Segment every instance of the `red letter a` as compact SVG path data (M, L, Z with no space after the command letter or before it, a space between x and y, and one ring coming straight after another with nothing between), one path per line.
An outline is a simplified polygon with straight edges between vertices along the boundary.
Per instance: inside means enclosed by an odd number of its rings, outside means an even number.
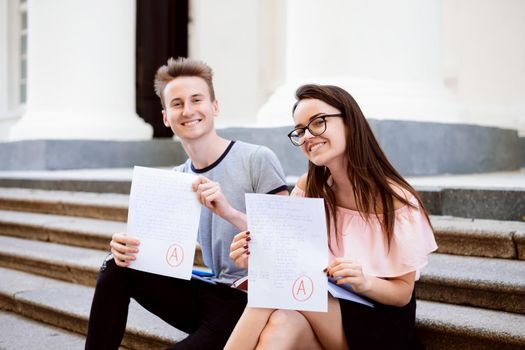
M297 290L296 294L297 296L302 289L303 295L306 295L306 293L304 285L304 280L301 280L301 281Z
M174 248L169 258L170 261L174 256L175 258L175 259L178 263L179 259L178 261L177 248L177 247L174 247Z

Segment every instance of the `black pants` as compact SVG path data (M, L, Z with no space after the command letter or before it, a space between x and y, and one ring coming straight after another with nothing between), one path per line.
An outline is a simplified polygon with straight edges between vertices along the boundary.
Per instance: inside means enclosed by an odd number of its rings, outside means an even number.
M189 281L152 274L132 269L118 267L112 258L107 264L106 268L101 270L98 278L90 315L85 349L101 350L110 349L117 349L120 345L126 326L130 298L134 299L145 308L171 325L189 334L186 338L169 349L222 349L246 305L246 294L223 285L212 285L205 282L193 280Z

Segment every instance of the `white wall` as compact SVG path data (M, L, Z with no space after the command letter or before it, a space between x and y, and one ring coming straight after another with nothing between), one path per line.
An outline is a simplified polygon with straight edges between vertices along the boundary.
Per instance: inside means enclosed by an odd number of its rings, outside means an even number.
M247 126L256 124L256 111L283 79L285 50L284 41L285 1L277 0L223 0L219 1L201 0L191 0L190 5L189 56L206 62L213 68L216 94L220 107L220 116L217 120L217 126Z
M488 0L443 0L445 49L444 53L445 71L444 76L447 84L463 102L468 112L468 120L472 123L514 128L519 129L521 135L525 137L525 0L504 0L500 1Z
M354 0L289 0L288 34L292 39L288 44L287 79L292 80L309 76L347 76L394 81L406 81L436 84L441 83L441 33L438 26L431 22L440 18L439 0L398 0L394 1L374 0L370 1Z
M338 84L352 92L369 117L378 118L478 124L517 129L525 137L525 1L521 0L424 0L373 1L347 0L288 0L286 62L286 81L258 111L259 125L283 125L283 115L288 115L293 91L300 83L313 82Z
M442 82L441 0L396 0L376 0L364 2L360 0L288 0L286 70L286 81L258 111L258 125L266 126L287 125L291 124L290 109L294 102L293 93L298 86L305 83L331 84L341 86L353 95L368 118L463 123L461 106Z
M392 82L392 90L401 91L395 84L407 78L429 85L444 84L465 108L464 120L471 123L516 128L525 136L525 0L447 0L427 1L428 7L417 6L420 0L391 1L393 15L377 5L383 1L322 0L191 0L190 5L190 56L204 60L214 68L216 89L221 108L218 126L248 126L257 124L256 115L278 87L307 73L315 77L344 76L360 77L364 85L373 83L375 79ZM23 111L17 104L18 94L11 62L16 60L17 40L9 40L14 25L12 10L17 0L0 0L0 140L4 138L10 128ZM78 6L69 1L46 0L44 8L56 18L40 35L45 35L59 23L77 29ZM111 110L120 103L119 111L134 117L133 106L128 102L133 91L126 91L127 98L117 100L98 95L96 103L100 110ZM420 31L418 27L408 26L406 19L415 13L422 21L434 13L441 17L441 31ZM75 50L80 40L91 46L103 31L89 31L85 36L71 38L70 50ZM99 30L97 10L104 12L108 4L102 1L93 13L81 13L86 23ZM110 56L86 70L77 72L81 76L99 75L105 63L113 60ZM391 31L361 32L359 28L379 27L386 22L388 27L399 26ZM400 41L393 32L405 32L410 44ZM130 76L124 80L133 82L134 72L131 64L125 74ZM351 28L344 33L344 43L336 33L343 28ZM359 50L368 60L356 59L355 50ZM52 62L60 62L62 55L54 54ZM134 22L134 11L128 11L129 21ZM71 95L71 91L61 88L56 90ZM42 1L29 1L30 8ZM73 7L73 16L66 14L69 7ZM90 53L77 53L81 60ZM56 92L52 94L54 101L61 98ZM38 107L47 102L36 99ZM116 75L108 83L115 83ZM287 105L285 118L290 113ZM117 22L110 27L115 31ZM117 23L125 23L121 17Z

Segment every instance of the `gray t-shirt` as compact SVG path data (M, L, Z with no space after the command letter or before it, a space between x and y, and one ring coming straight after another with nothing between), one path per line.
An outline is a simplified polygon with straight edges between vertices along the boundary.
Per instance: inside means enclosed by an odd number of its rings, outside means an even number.
M203 169L195 169L190 159L174 169L176 170L203 176L220 184L223 193L232 207L242 212L246 213L245 200L245 193L268 193L272 194L287 189L285 178L281 165L276 156L271 150L264 146L250 144L238 141L232 141L220 158L209 166ZM237 279L246 275L247 270L237 268L229 256L229 249L234 236L239 232L237 228L219 216L212 213L209 209L202 207L198 236L198 240L201 246L204 262L214 272L216 281L223 283L230 283Z

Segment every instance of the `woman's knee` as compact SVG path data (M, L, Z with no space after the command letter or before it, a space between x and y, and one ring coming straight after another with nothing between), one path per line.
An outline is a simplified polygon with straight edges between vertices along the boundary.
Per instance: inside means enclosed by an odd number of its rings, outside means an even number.
M268 319L268 322L260 336L259 343L260 345L269 344L275 342L279 342L294 341L311 328L310 327L308 322L301 313L291 310L275 310Z
M269 319L268 323L271 327L280 328L296 328L309 325L306 319L300 312L292 310L275 310L271 315Z

